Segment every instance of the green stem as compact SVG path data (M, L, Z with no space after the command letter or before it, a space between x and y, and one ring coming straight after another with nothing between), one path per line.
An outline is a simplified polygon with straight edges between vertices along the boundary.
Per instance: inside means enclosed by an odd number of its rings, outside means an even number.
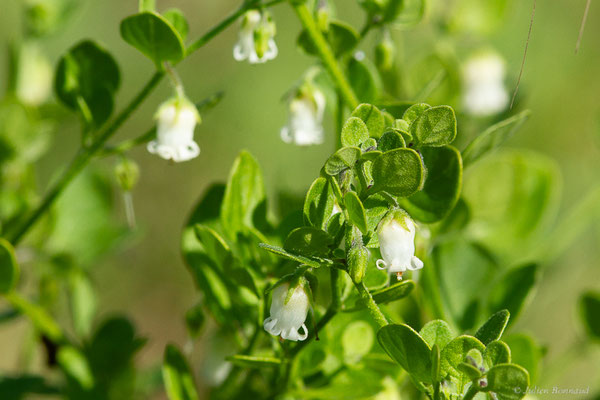
M359 283L355 283L355 287L356 287L362 300L363 300L367 307L371 315L381 328L382 327L388 325L388 321L382 312L379 307L375 302L371 294L368 290L364 284L364 281Z
M164 76L164 72L156 72L134 99L129 104L115 119L115 120L98 135L97 138L89 147L81 148L67 169L59 180L45 197L42 202L17 230L7 237L15 247L28 231L49 208L69 184L81 171L89 162L93 156L101 150L106 142L139 106L142 102L154 89Z
M329 45L323 36L316 23L307 5L303 2L301 3L293 3L293 6L303 26L311 38L323 63L328 71L331 77L335 83L347 106L353 109L357 107L359 103L358 99L338 63Z
M473 384L471 386L465 395L462 400L472 400L478 392L479 391L479 387L477 385Z

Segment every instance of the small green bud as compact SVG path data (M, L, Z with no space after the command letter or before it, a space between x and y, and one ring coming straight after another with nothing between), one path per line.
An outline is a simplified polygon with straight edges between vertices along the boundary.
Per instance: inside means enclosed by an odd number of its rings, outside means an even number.
M354 283L361 283L365 275L369 259L370 254L368 249L362 245L351 248L347 255L348 268L349 274Z
M326 0L318 0L316 11L316 16L317 24L319 28L322 32L328 32L331 19L331 8Z
M119 162L115 168L115 173L117 177L118 182L122 189L127 192L131 191L137 183L139 179L139 168L137 164L133 161L129 159L125 158Z
M395 44L391 39L389 32L385 31L383 38L375 47L375 61L376 65L380 70L384 71L388 71L393 68L396 52Z

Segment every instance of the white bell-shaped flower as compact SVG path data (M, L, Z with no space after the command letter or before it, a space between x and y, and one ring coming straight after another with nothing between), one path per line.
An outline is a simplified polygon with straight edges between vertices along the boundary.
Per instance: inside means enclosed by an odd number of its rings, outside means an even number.
M321 144L324 139L323 119L326 102L325 97L320 90L313 86L309 89L300 90L298 94L289 104L289 117L287 125L282 128L280 134L283 141L287 143L292 143L300 146L304 146Z
M400 280L403 273L407 270L417 270L423 268L423 262L415 256L415 246L414 241L416 228L414 223L407 213L401 210L396 210L388 215L380 222L377 233L380 246L380 251L383 259L379 259L376 264L379 269L387 269L389 273L395 273Z
M504 85L505 71L505 67L503 59L498 55L494 53L485 53L473 57L464 64L462 75L463 77L463 105L466 112L472 115L479 116L486 116L495 114L504 110L508 104L509 96Z
M194 131L195 127L199 120L199 115L195 106L187 100L182 98L175 98L164 103L160 106L156 115L157 123L157 138L149 143L147 148L150 153L155 154L164 159L179 162L190 160L198 156L200 152L200 148L193 139Z
M295 341L300 341L305 340L308 336L308 331L305 322L309 306L309 299L302 285L299 285L294 288L290 297L288 299L289 283L283 283L276 287L272 293L272 302L270 310L270 316L264 320L263 327L269 333L276 336L280 336L284 339ZM303 333L299 333L302 327Z
M275 25L271 18L269 13L252 10L247 12L242 20L242 24L239 33L239 38L233 50L233 56L236 61L243 61L247 59L251 64L263 63L276 57L278 53L278 49L274 40L275 32Z

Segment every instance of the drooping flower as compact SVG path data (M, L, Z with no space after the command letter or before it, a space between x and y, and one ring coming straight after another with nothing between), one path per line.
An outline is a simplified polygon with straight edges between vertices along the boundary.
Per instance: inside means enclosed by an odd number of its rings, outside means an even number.
M186 99L181 97L177 97L162 104L159 108L156 115L157 123L157 138L149 143L147 148L150 153L155 154L164 159L179 162L190 160L198 156L200 152L200 148L193 139L194 129L200 118L196 108L193 104Z
M234 47L233 52L234 59L238 61L248 60L251 64L262 63L275 58L278 53L278 49L274 39L276 30L275 25L269 13L265 11L261 12L256 10L252 10L247 12L242 20L238 41Z
M280 134L283 141L287 143L292 143L300 146L304 146L321 144L324 139L323 118L326 102L325 97L321 91L312 84L305 84L298 92L296 96L290 101L289 108L289 116L287 125L282 128Z
M415 256L415 246L414 241L416 228L414 222L406 212L402 210L396 210L387 215L380 223L377 231L382 259L377 260L376 264L379 269L386 269L391 273L396 273L399 280L402 278L402 273L408 270L417 270L423 268L423 262Z
M476 116L486 116L495 114L505 109L508 103L509 97L504 85L505 67L503 59L498 55L494 53L485 53L471 58L463 67L463 105L466 112Z
M19 68L16 86L16 92L17 96L23 103L34 106L38 106L44 103L49 97L52 91L52 86L53 68L50 62L43 53L40 46L33 42L25 42L22 46L19 58Z
M282 283L275 288L272 293L272 302L270 310L270 316L264 320L263 327L269 333L276 336L280 336L284 339L295 341L300 341L305 340L308 336L308 331L305 322L307 315L309 304L309 299L302 284L296 285L290 297L288 294L290 287L290 283ZM302 327L304 333L299 333Z

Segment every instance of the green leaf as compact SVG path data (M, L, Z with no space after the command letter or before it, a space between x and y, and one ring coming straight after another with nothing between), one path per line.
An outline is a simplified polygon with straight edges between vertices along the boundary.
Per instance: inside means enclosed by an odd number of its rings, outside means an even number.
M600 293L594 292L587 292L582 295L579 301L579 307L581 319L588 334L591 338L598 340L600 339L600 318L597 317L600 316Z
M445 321L441 320L433 320L424 325L420 332L421 337L425 340L430 347L437 345L442 351L448 343L453 339L454 335L451 328Z
M371 325L364 321L359 320L348 324L342 335L341 340L345 362L350 365L358 363L362 357L368 354L372 347L374 342L374 334Z
M223 200L221 207L220 221L225 231L230 239L235 240L238 233L244 232L253 226L253 219L256 209L265 204L265 191L262 173L257 161L247 151L242 151L236 159L231 169Z
M508 345L504 342L499 340L495 340L487 344L486 348L483 355L485 364L488 368L498 364L511 363L511 351Z
M92 326L97 310L97 305L95 292L88 276L82 271L75 270L70 276L69 282L70 296L73 324L76 332L82 337L86 337L90 334Z
M181 10L176 8L172 8L163 13L163 16L179 34L184 43L186 39L189 31L189 26L187 21Z
M476 163L469 172L469 179L464 180L463 195L471 211L471 219L468 234L483 244L503 259L504 264L513 265L531 260L531 254L539 250L539 241L548 231L558 210L560 190L560 172L555 161L539 154L526 151L511 150L499 152Z
M303 264L307 265L314 268L319 268L321 265L321 263L332 264L329 260L312 257L306 257L302 255L293 254L280 247L269 245L264 243L260 243L259 246L264 249L283 258L284 258Z
M166 61L176 63L183 59L185 55L185 48L182 38L176 28L165 18L155 13L149 12L142 12L126 18L121 22L120 29L122 38L129 44L137 49L154 62L158 69L162 69L162 63Z
M480 370L477 367L465 362L461 362L463 363L458 364L457 369L459 371L469 379L467 380L474 380L480 378L482 374Z
M325 172L329 175L333 176L338 174L344 170L353 167L356 162L360 157L362 152L359 147L343 147L335 152L326 162L324 168Z
M417 103L409 106L403 113L402 118L409 126L415 121L427 110L431 108L430 104L422 103Z
M352 191L348 191L344 197L344 202L349 215L350 220L365 236L368 232L367 219L364 207L360 199L356 193Z
M460 377L461 371L457 368L465 359L470 351L474 349L482 353L485 351L485 346L478 340L474 337L466 335L462 335L452 340L442 349L441 356L441 366L442 376L450 375L456 377Z
M501 145L513 135L527 120L531 114L530 110L526 110L520 113L498 123L486 129L483 133L472 140L463 152L463 158L465 167L476 161L487 153L492 151Z
M415 286L414 282L410 280L403 280L403 281L395 283L389 286L371 292L374 301L378 304L386 304L395 301L399 300L406 297L411 293Z
M359 284L363 279L365 275L368 265L370 257L370 253L368 249L361 244L352 246L346 255L348 269L348 273L354 283Z
M523 368L513 364L500 364L491 368L486 374L487 380L487 386L481 390L494 392L499 400L518 400L524 397L529 386L529 373Z
M366 141L369 137L369 131L365 122L361 119L357 117L350 117L345 123L342 129L341 138L342 146L349 147L351 146L356 147L360 147L362 143Z
M324 35L334 53L336 58L352 50L357 44L359 40L359 34L349 25L340 21L330 21L329 29ZM319 54L310 37L307 31L302 31L297 39L297 43L300 48L308 54L313 55L317 55Z
M329 245L332 245L332 239L327 233L320 229L309 227L301 227L292 231L285 240L283 248L288 252L310 256L316 256L320 257L329 255L330 250Z
M191 370L185 358L174 345L167 345L165 351L162 372L163 378L165 385L165 389L170 400L195 400L199 399L196 388Z
M416 142L417 147L427 146L438 147L447 145L453 142L457 133L457 124L454 110L448 106L437 106L426 109L410 126L410 133Z
M185 315L185 320L188 333L192 339L198 338L206 320L206 318L201 304L197 304L188 310Z
M380 138L383 133L385 126L384 116L381 112L376 106L369 104L360 104L352 113L352 117L356 117L361 119L367 126L370 137L377 139Z
M364 58L358 59L355 57L351 57L348 62L347 67L347 72L350 83L356 95L361 102L368 103L373 103L378 98L381 85L381 81L376 69L368 59Z
M5 294L11 292L18 281L20 272L15 256L13 246L6 240L0 237L0 294Z
M475 337L480 340L483 344L487 346L491 342L500 339L508 323L510 316L510 312L505 309L495 313L487 320L485 324L480 327L475 334Z
M387 132L382 135L378 142L378 149L385 152L399 148L403 148L407 146L403 137L399 132L393 130Z
M531 382L536 382L539 372L539 368L541 360L544 354L544 350L535 342L533 338L525 334L512 334L509 336L505 337L505 341L511 350L511 362L521 366L529 372Z
M31 302L24 298L17 295L13 292L6 294L6 298L15 309L21 314L27 317L35 327L39 331L55 342L60 342L63 338L61 328L47 312L39 305Z
M430 349L427 343L409 325L401 325L391 324L381 328L378 332L377 336L380 344L389 356L399 364L411 375L418 381L426 383L431 383L431 368Z
M103 47L92 41L87 40L79 43L73 47L64 55L59 60L55 76L54 88L57 96L61 102L71 109L79 112L86 122L98 127L108 120L114 108L114 95L120 84L120 74L118 66L113 57Z
M434 344L431 349L431 360L432 368L431 372L432 380L433 385L439 385L440 380L442 379L441 374L441 356L440 347L436 344Z
M373 161L372 171L374 182L374 191L385 191L393 195L404 197L410 196L422 187L424 179L424 170L421 158L417 152L411 149L403 148L389 151L384 153Z
M421 22L425 14L426 8L426 0L404 0L402 10L396 19L395 18L394 24L403 28L409 28L414 26Z
M516 320L521 310L531 295L537 280L538 274L538 265L534 264L526 264L526 265L514 268L507 272L491 291L489 299L489 310L492 312L498 310L507 309L512 317L511 323Z
M325 229L329 220L332 215L335 203L335 195L332 187L327 178L323 177L318 177L312 184L307 193L304 204L303 210L304 224L321 229Z
M204 251L207 255L215 264L221 266L222 269L224 264L231 256L231 252L229 246L225 241L216 231L209 227L197 223L194 228L195 230L196 236L202 245Z
M262 368L269 368L278 367L282 364L282 360L277 358L261 356L254 356L238 354L239 355L235 355L227 357L226 360L231 362L232 364L237 365L241 367L253 369Z
M472 329L479 320L480 305L489 292L490 285L495 276L498 267L495 260L489 252L481 246L464 239L460 234L456 240L446 242L434 247L432 257L433 265L438 277L438 283L444 304L454 322L462 330ZM468 275L469 279L463 279Z
M94 379L92 372L85 356L77 349L71 346L61 346L58 351L57 356L57 361L60 366L70 378L74 379L83 389L88 390L93 388L94 384Z
M422 222L429 223L440 221L450 213L457 203L462 187L462 163L460 152L452 146L434 147L420 149L427 172L427 176L422 190L414 194L402 202L402 206L413 218Z

